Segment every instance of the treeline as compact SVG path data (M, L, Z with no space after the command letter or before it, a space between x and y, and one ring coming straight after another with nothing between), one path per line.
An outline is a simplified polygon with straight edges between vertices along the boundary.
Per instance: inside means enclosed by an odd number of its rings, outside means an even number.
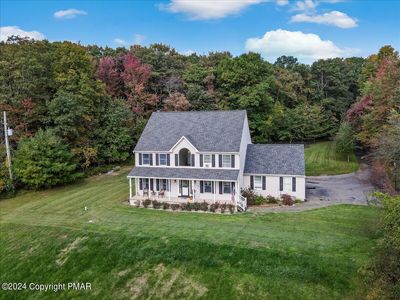
M30 188L41 188L73 180L99 166L126 161L151 113L157 110L186 110L247 109L253 142L287 142L306 141L334 137L347 114L353 130L359 132L359 140L369 147L374 148L363 137L363 119L372 106L365 106L365 110L356 109L356 114L346 112L350 107L354 108L368 96L368 87L373 88L373 78L382 76L381 64L387 57L398 60L398 54L390 47L384 47L378 55L366 59L356 57L319 60L310 65L300 64L295 57L282 56L273 64L266 62L259 54L249 53L234 57L228 52L213 52L206 55L183 55L167 45L155 44L148 47L133 46L129 49L92 46L84 46L69 42L33 41L14 37L0 44L0 109L8 111L9 125L15 130L11 140L13 148L14 171L17 184ZM0 189L4 191L12 189L4 163L1 168ZM389 127L394 117L385 120L384 125ZM1 150L1 161L5 161ZM399 109L392 105L392 110Z

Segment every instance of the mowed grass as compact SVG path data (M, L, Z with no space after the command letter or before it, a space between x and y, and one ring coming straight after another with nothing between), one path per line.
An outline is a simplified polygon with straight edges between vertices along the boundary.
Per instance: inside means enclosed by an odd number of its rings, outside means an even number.
M105 175L94 177L73 185L40 192L26 192L13 199L0 201L0 282L53 283L90 282L93 288L87 291L35 292L27 290L17 291L0 291L0 299L198 299L345 299L360 298L361 292L360 285L361 279L358 269L370 260L376 240L374 229L378 211L372 207L343 205L299 213L286 213L222 215L158 211L127 206L126 201L128 192L127 169L123 169L118 176Z
M305 157L306 175L309 176L330 175L334 175L343 174L354 172L358 170L359 166L358 162L354 153L349 156L349 162L347 154L340 154L335 152L334 146L334 142L330 141L320 142L306 146L305 151Z

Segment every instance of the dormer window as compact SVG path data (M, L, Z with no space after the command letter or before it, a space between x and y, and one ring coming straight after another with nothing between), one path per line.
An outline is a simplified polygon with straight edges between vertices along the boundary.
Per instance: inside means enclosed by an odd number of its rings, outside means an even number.
M212 158L211 154L205 154L203 157L204 168L205 167L211 167L212 165Z
M225 168L231 168L231 155L222 155L222 167Z
M142 164L145 165L150 165L150 154L146 153L148 154L143 153L145 154L142 154Z
M159 154L159 165L165 165L166 167L167 163L167 154Z

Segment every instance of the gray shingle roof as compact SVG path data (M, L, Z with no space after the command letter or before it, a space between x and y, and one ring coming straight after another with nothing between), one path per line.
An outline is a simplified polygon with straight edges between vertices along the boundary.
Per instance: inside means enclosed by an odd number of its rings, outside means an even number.
M249 174L270 174L305 175L304 154L304 145L286 144L249 144L247 147L247 152L244 173Z
M161 178L184 179L224 180L235 181L238 179L239 170L219 169L180 168L162 167L134 167L131 171L128 176L139 177L152 177Z
M178 141L183 135L200 151L233 152L239 152L241 139L246 111L242 110L238 111L210 111L176 112L156 112L152 114L135 148L135 151L169 151Z

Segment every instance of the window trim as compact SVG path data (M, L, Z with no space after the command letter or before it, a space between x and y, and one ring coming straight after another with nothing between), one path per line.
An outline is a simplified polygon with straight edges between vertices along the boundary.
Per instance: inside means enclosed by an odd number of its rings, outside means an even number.
M203 166L206 167L212 167L212 155L210 154L204 154L203 157ZM206 157L209 158L209 162L206 162ZM208 164L208 166L205 165Z
M222 168L231 168L231 155L223 154L222 157ZM228 164L224 162L224 158L225 158L228 157L229 159L229 164ZM229 166L224 166L224 165L228 165Z
M262 190L262 176L255 175L253 178L254 181L254 185L253 183L254 190ZM259 187L258 184L256 178L257 179L259 179Z
M223 194L231 194L232 192L232 186L231 182L222 182ZM225 191L226 185L229 189L229 191L227 192Z
M203 181L203 193L205 193L212 194L213 192L212 185L212 181ZM210 186L210 191L206 191L206 187L207 183L210 183L209 188Z
M142 156L142 165L150 165L150 155L152 154L148 153L143 153ZM145 163L145 158L147 155L148 163Z
M159 159L159 165L162 166L167 166L167 154L163 153L161 153L158 155ZM162 164L161 161L161 156L164 156L165 158L165 163Z

